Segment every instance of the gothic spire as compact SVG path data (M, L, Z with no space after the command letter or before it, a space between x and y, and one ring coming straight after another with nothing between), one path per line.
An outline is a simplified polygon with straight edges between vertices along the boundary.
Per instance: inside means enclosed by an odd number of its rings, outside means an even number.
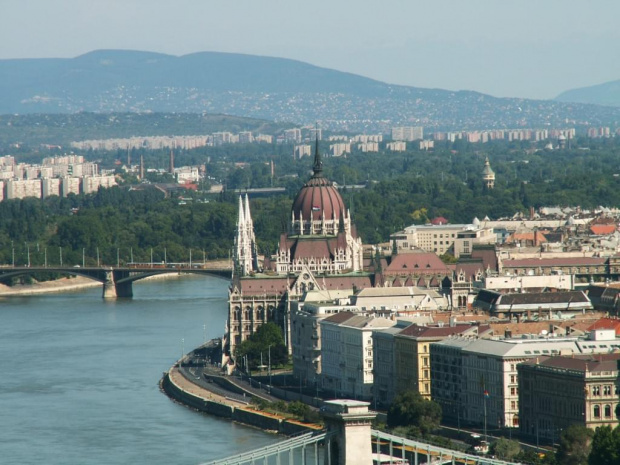
M318 128L315 132L316 139L315 144L315 154L313 167L314 177L321 177L322 175L322 163L320 154L319 149L319 145Z

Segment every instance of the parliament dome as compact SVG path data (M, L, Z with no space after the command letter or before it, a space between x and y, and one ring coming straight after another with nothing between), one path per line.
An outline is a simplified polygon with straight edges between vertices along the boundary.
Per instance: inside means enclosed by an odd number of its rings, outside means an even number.
M291 233L307 235L332 235L337 233L340 221L345 220L348 226L347 212L344 202L340 194L332 182L322 175L322 163L317 144L313 168L313 175L303 186L298 193L293 203Z
M298 193L293 203L292 211L295 218L299 219L300 215L305 220L312 220L317 221L323 218L330 219L341 216L345 210L345 206L341 195L331 182L322 176L318 177L315 175L305 183Z

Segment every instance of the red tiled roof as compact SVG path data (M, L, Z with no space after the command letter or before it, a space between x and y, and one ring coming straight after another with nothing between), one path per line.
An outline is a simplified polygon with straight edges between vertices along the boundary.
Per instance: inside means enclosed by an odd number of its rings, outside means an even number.
M616 336L620 336L620 319L612 318L601 318L590 326L588 327L588 331L599 329L612 329L616 331Z
M595 235L607 235L611 234L615 232L617 228L614 224L600 224L596 225L592 225L589 230Z
M385 271L386 274L414 274L437 273L442 273L449 274L449 269L435 253L428 252L408 253L399 254L392 258L392 261Z
M503 260L503 267L530 267L547 266L545 267L554 266L573 266L596 265L604 265L607 259L603 257L568 257L564 258L537 259L535 258L529 259L521 259Z
M240 280L240 290L245 295L281 294L284 294L287 290L289 282L286 278L249 278Z

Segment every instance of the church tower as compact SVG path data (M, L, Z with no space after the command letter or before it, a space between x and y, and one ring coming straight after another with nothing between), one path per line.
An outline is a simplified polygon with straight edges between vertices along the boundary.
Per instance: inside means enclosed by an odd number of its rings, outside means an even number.
M485 161L485 165L483 171L483 181L485 185L488 189L493 189L494 187L495 178L495 174L493 170L491 169L488 157L487 157Z
M235 238L234 251L234 262L235 272L241 276L245 276L258 269L256 246L256 241L254 233L253 223L250 211L248 195L246 193L245 202L242 196L239 197L239 206L238 213L237 230Z

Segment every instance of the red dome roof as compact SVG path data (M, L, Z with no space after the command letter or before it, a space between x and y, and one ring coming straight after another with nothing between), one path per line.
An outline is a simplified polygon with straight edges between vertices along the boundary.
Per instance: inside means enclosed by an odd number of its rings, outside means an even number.
M331 220L335 214L338 218L342 217L345 210L345 206L342 198L337 190L330 181L322 177L313 176L300 190L293 203L292 210L296 219L302 215L304 221L313 220L320 220L324 214L325 219Z
M322 163L318 147L318 140L317 138L313 169L314 173L310 180L306 182L297 195L293 203L292 211L296 220L302 215L304 221L315 220L319 220L324 216L326 220L331 220L335 214L338 218L342 217L345 210L345 206L342 198L337 190L330 181L322 176Z

